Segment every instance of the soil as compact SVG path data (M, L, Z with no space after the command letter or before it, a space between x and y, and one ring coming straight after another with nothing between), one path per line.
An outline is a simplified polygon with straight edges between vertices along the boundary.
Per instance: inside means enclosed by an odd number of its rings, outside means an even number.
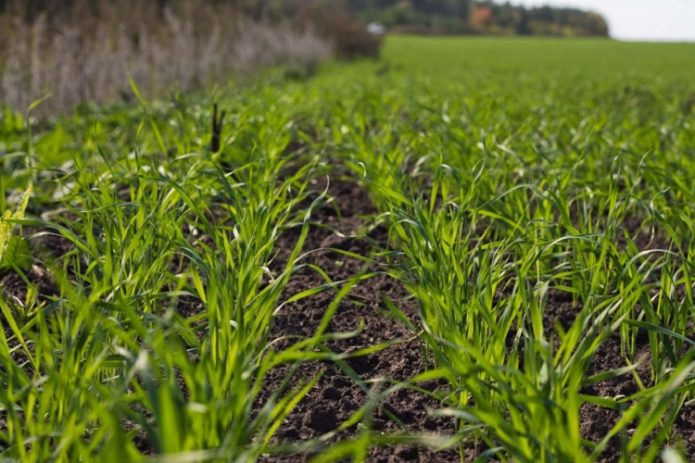
M614 427L621 415L620 411L585 403L580 410L580 427L582 438L598 443ZM546 309L544 315L544 324L550 333L557 322L564 329L568 329L575 320L581 306L567 293L556 290L550 290ZM695 461L695 405L685 405L673 426L673 439L667 443L680 450L686 457L686 461ZM610 370L625 367L627 363L624 355L621 351L619 335L614 334L604 341L592 358L587 372L589 376ZM612 398L631 395L640 391L640 386L632 372L583 387L582 394ZM649 387L653 385L650 375L651 361L651 352L646 331L639 330L636 337L636 359L638 363L635 373L644 387ZM611 463L620 461L621 439L629 439L635 427L629 427L624 431L612 439L598 461L602 463Z
M405 380L432 366L427 353L403 324L389 317L383 310L382 298L387 295L415 323L417 306L399 282L384 274L357 285L332 319L329 331L352 331L363 323L364 329L358 336L330 345L334 352L343 353L385 341L412 337L378 353L348 361L349 366L366 382L378 378ZM373 254L377 250L388 250L387 234L381 227L372 228L362 218L373 217L375 211L366 193L358 185L342 182L332 186L330 192L335 201L317 212L314 217L315 223L304 250L323 249L312 254L307 262L319 266L334 280L341 280L366 271L372 272L386 269L387 263ZM329 433L337 428L366 402L366 393L335 364L311 363L302 364L298 375L307 379L323 372L322 378L284 422L277 435L277 442L307 441ZM416 433L432 432L448 435L454 432L454 423L431 418L427 410L443 406L432 397L401 389L377 406L371 423L372 429L393 432L403 429ZM278 315L271 336L275 341L290 337L307 337L314 333L336 292L327 292L285 307ZM424 448L392 446L372 450L368 461L459 461L461 456L455 451L435 452ZM557 324L566 329L573 323L581 307L568 293L550 289L543 321L548 332L553 333ZM595 442L600 441L619 419L620 412L585 403L580 410L582 438ZM684 451L686 458L695 458L695 406L686 406L674 424L674 440L668 443ZM589 374L626 366L620 347L619 339L616 335L607 339L591 361ZM631 373L586 387L583 393L611 397L636 393L640 388ZM657 248L668 249L669 243L664 233L648 234L641 228L641 220L632 220L624 224L626 232L635 237L639 249ZM650 350L645 332L637 336L637 357L641 363L636 373L644 385L649 386ZM288 296L324 283L321 276L306 269L296 274L288 285ZM620 436L616 436L609 444L599 462L619 462ZM277 370L269 375L261 400L265 400L286 375L288 370ZM464 461L472 460L487 448L479 444L463 451ZM264 462L308 460L306 456L294 455L285 457L265 457ZM370 264L340 254L335 248L373 258ZM280 247L290 248L296 240L296 234L288 233L281 240ZM327 442L348 438L357 432L350 429L333 435ZM430 384L433 389L443 388L442 384Z
M328 342L327 347L336 354L347 354L381 343L391 343L382 350L368 355L347 357L343 365L326 361L302 362L294 372L289 387L321 374L320 379L282 424L272 443L277 445L312 442L318 444L303 455L265 456L260 459L265 462L299 462L307 460L324 445L358 436L360 425L336 430L370 400L370 395L377 394L432 367L431 357L415 333L386 310L385 300L390 299L417 327L417 305L399 281L389 276L388 239L385 227L373 222L376 212L365 190L353 183L333 180L329 190L332 200L313 213L311 230L303 251L311 251L301 262L319 267L335 282L366 273L376 274L355 286L331 319L327 332L337 333L356 332L354 336ZM420 385L430 394L402 388L381 397L361 423L388 436L399 433L450 435L456 432L452 419L432 417L431 411L445 406L436 396L446 388L442 383L433 382ZM271 333L271 340L279 350L314 334L338 290L331 289L282 307L276 315ZM367 459L374 462L416 461L427 462L449 462L473 459L487 449L480 443L462 450L436 450L412 445L395 445L372 448ZM619 412L586 403L581 410L581 431L583 438L596 442L603 438L619 418ZM568 329L581 307L569 294L551 289L543 322L550 333L558 325ZM695 405L685 406L674 425L674 439L669 443L684 452L688 460L695 461ZM588 374L625 366L618 339L615 335L606 341L592 360ZM640 389L631 373L587 387L583 392L608 397L632 394ZM285 298L325 283L324 277L307 265L294 274L286 289ZM56 290L48 270L37 260L25 276L37 285L39 297L56 296ZM300 233L297 228L287 230L279 241L271 271L281 272ZM281 387L292 367L282 366L270 371L256 405L256 409ZM0 278L0 289L9 297L22 302L27 294L25 281L13 272L5 272ZM32 245L56 258L71 251L72 245L51 234L46 234ZM640 221L624 224L631 236L646 237L637 239L638 248L668 247L663 234L646 234L639 230ZM647 336L637 336L637 355L643 362L636 372L644 384L649 385L650 354ZM610 442L601 462L618 461L621 435ZM199 302L180 301L188 316L200 311ZM326 185L316 184L316 191L322 191ZM367 258L359 259L345 253L351 253ZM145 451L148 445L142 441L140 447Z
M365 191L356 185L342 182L332 184L328 194L335 200L314 212L312 225L304 250L314 250L303 263L317 265L334 281L342 281L361 274L374 272L378 274L355 286L331 319L327 332L340 333L358 331L357 335L345 339L330 341L328 346L334 353L344 354L385 342L394 342L389 347L370 355L348 358L343 368L332 362L304 362L296 373L298 378L312 378L322 372L321 378L283 423L276 436L276 443L307 441L325 436L328 443L357 436L357 426L330 434L368 402L368 391L382 391L398 381L405 381L432 367L423 346L414 333L384 310L383 298L388 298L414 322L416 317L416 305L402 285L385 273L387 266L385 260L373 252L388 248L386 229L365 221L365 217L374 215L375 211ZM372 414L364 421L371 429L389 434L399 433L452 435L455 431L453 419L433 418L428 411L444 407L436 398L408 389L400 389L375 404ZM270 338L281 349L298 339L313 336L326 310L336 296L337 290L330 290L285 306L276 316ZM458 451L439 451L410 445L373 448L369 453L369 461L379 462L402 461L446 462L459 460ZM293 276L286 289L286 297L325 283L323 277L306 266ZM279 272L297 238L298 230L289 230L280 240L278 246L280 253L274 267ZM284 367L270 372L258 403L263 403L285 378L289 367ZM265 462L300 462L309 459L304 455L262 457ZM369 257L368 262L345 255L342 251ZM435 382L423 385L434 392L441 386Z
M582 438L598 443L614 427L621 415L620 411L585 403L580 410L580 427ZM568 293L556 290L549 290L548 302L544 315L544 324L550 332L557 322L566 330L573 323L581 307ZM680 450L686 457L686 461L695 461L695 406L686 404L673 426L673 439L668 443ZM589 376L628 365L621 350L619 336L615 334L605 340L591 360L587 374ZM618 377L603 381L584 387L582 394L611 398L630 395L639 392L640 386L633 374L628 373ZM650 375L651 361L651 351L645 330L640 330L636 337L636 359L639 364L635 372L643 386L648 387L653 385ZM602 463L611 463L620 461L621 439L628 439L635 428L628 427L625 431L612 439L598 461Z

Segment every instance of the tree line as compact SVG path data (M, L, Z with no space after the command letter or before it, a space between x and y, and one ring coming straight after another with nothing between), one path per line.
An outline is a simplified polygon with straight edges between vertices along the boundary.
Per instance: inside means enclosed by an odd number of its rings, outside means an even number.
M599 14L572 8L536 7L527 8L506 2L463 0L196 0L204 3L236 9L239 13L256 20L275 21L291 21L319 8L329 9L341 15L347 13L366 22L380 22L394 31L424 33L467 34L586 36L609 36L608 22ZM101 0L0 0L0 12L12 9L18 10L29 19L43 13L52 15L76 8L87 8L97 15ZM168 7L175 8L191 0L152 0L149 5L162 12ZM118 0L124 5L135 0Z

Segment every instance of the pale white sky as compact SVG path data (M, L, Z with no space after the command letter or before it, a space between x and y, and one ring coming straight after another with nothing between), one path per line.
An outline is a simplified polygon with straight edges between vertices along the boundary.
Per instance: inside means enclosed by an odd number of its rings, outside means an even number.
M695 41L695 0L517 0L512 3L534 6L546 5L576 7L596 11L603 14L609 22L611 34L614 38L628 40L646 40Z

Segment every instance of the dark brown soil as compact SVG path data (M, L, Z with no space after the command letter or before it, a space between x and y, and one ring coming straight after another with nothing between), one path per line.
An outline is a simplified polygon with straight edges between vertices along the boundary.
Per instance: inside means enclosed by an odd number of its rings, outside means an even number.
M344 353L389 340L411 338L376 354L348 360L349 367L365 381L380 378L406 380L431 366L421 344L403 324L389 317L383 310L382 298L387 295L415 323L417 308L401 283L383 274L357 285L331 321L329 331L351 331L361 326L365 328L356 337L330 344L335 353ZM374 208L366 194L358 185L339 182L329 191L336 202L317 211L314 217L315 225L305 246L306 250L319 249L306 262L319 266L334 280L342 280L365 271L373 272L386 269L385 262L372 254L375 249L388 249L387 235L381 227L372 228L361 219L374 216ZM308 378L323 372L321 379L283 424L277 435L277 442L309 441L334 430L365 403L367 394L343 370L334 364L313 362L302 365L298 376ZM440 433L445 435L454 432L454 423L431 418L426 410L443 406L433 398L407 390L400 390L377 405L370 425L372 429L393 432L403 429L416 433ZM314 333L326 309L336 295L334 290L285 307L277 316L272 337L277 340L288 336L307 337ZM567 292L550 290L543 320L549 333L558 325L567 330L574 321L581 307ZM581 410L581 437L597 443L609 432L620 416L620 412L585 403ZM453 451L435 453L423 448L393 446L371 450L370 461L459 461L461 456ZM688 458L695 458L695 407L685 407L675 424L675 440L668 443L681 449ZM626 366L626 362L620 348L619 339L616 335L606 340L592 360L588 373L592 374ZM631 373L589 386L582 393L606 397L626 396L639 391L639 386ZM636 241L640 250L652 247L668 248L667 238L661 233L646 235L638 220L625 223L626 230ZM324 283L322 277L306 268L295 275L288 286L288 296ZM650 355L647 337L642 334L637 341L637 357L641 363L636 372L644 385L650 386ZM620 459L620 435L610 442L600 461L613 462ZM266 399L275 386L285 378L287 369L279 369L270 375L262 399ZM336 252L335 248L373 258L369 264ZM266 457L264 461L304 461L306 456L294 455L285 457ZM481 446L463 451L463 460L472 459L485 449ZM332 436L327 442L348 438L357 432L351 429ZM280 244L288 248L296 241L296 233L287 233ZM444 385L426 385L436 390ZM279 346L287 346L290 341L284 341Z
M329 190L332 201L313 213L311 230L303 251L312 251L301 262L306 265L294 274L287 287L285 297L322 285L326 280L307 264L318 266L334 281L344 281L361 274L376 273L372 277L356 285L340 306L328 325L328 333L356 332L353 336L329 342L326 347L336 354L347 354L344 363L311 361L298 364L289 385L321 375L317 383L286 419L276 434L274 445L314 442L313 452L319 452L322 445L358 436L361 425L390 436L398 433L450 435L456 432L453 420L433 417L430 411L445 406L436 396L446 385L438 383L420 385L431 392L427 395L404 387L384 395L385 390L432 367L429 354L413 331L386 310L385 299L390 299L417 327L417 306L400 282L389 276L389 261L380 251L389 251L385 227L372 222L376 212L365 191L354 183L334 181ZM270 339L278 350L302 339L314 335L327 309L336 296L338 289L330 289L282 308L275 317ZM375 462L413 461L446 462L472 459L485 449L482 445L466 449L461 456L457 450L440 451L411 445L394 445L371 448L368 459ZM549 333L558 325L569 329L581 307L567 292L550 290L543 320ZM585 403L581 410L581 430L583 438L596 442L602 439L619 419L620 412ZM689 460L695 461L695 406L689 405L683 409L674 426L674 438L669 444L681 449ZM606 340L592 360L588 374L626 366L618 338L614 336ZM626 396L639 391L639 385L631 373L587 387L582 393L606 397ZM656 248L668 249L669 244L663 233L642 230L640 221L625 223L626 230L634 237L639 249ZM40 297L56 296L56 289L49 271L37 260L24 274L36 286ZM71 251L72 245L52 233L33 239L32 247L55 259ZM9 270L0 276L0 291L20 304L28 294L25 279ZM290 229L281 237L272 271L281 272L299 235L299 229ZM262 404L282 385L293 367L286 365L270 371L257 403ZM650 384L650 354L647 336L637 336L637 356L642 362L636 373L644 384ZM357 426L335 431L370 400L374 406ZM262 462L298 462L308 460L310 452L283 455L263 456ZM611 441L601 461L618 461L621 435ZM186 317L200 311L200 303L192 299L180 301ZM381 351L357 357L348 354L381 343L392 343ZM365 257L358 260L345 252ZM325 186L316 184L316 191L322 191ZM381 395L377 401L369 395Z
M395 342L380 352L347 359L342 367L334 362L306 362L299 367L298 378L312 378L322 372L321 379L288 417L277 433L277 443L308 441L336 430L368 401L368 391L379 393L399 381L405 381L431 367L421 344L413 332L386 312L383 300L387 297L412 320L416 317L414 304L401 284L384 272L388 269L383 259L373 254L374 250L388 248L385 229L363 221L363 217L374 214L374 209L364 190L349 183L337 183L330 187L329 194L335 200L314 213L312 227L304 250L316 250L302 262L318 266L334 281L343 281L360 274L374 272L379 273L354 287L330 321L328 332L339 333L358 331L357 335L344 339L331 341L327 344L332 352L343 354L389 341ZM432 417L429 411L444 406L431 396L403 388L375 402L372 414L361 421L372 430L389 434L400 433L450 435L454 433L453 420ZM286 347L298 339L313 336L326 310L336 296L337 290L329 290L281 308L275 319L271 337L279 348ZM459 461L458 453L454 451L441 451L402 445L371 449L368 461L415 461L440 462ZM288 284L286 297L325 283L321 275L307 267L297 272ZM271 371L259 401L264 402L286 376L289 366ZM287 250L296 242L297 232L291 230L279 241L280 254L275 266L280 269L289 254ZM356 436L358 432L357 425L328 437L327 443ZM307 455L265 456L262 461L306 461ZM368 257L368 262L343 254L340 250ZM424 385L434 392L439 385L433 383Z
M580 408L581 433L583 438L598 443L608 433L618 421L621 415L620 411L586 403ZM567 329L574 322L581 307L568 293L556 290L550 290L546 309L544 315L544 322L550 333L556 323ZM681 450L688 462L695 460L695 406L690 405L684 408L674 424L674 438L668 444ZM610 370L624 367L628 364L620 346L620 338L616 333L603 342L591 360L587 374L589 376ZM601 397L612 398L629 396L640 391L640 385L631 372L623 375L586 386L582 391L583 394ZM653 385L650 374L651 362L651 352L645 331L640 331L636 338L636 347L637 353L634 360L639 364L635 372L644 387L649 387ZM630 439L630 435L634 430L634 426L629 426L623 432L611 440L598 461L602 463L620 462L621 439Z
M51 276L50 272L45 268L39 265L35 264L22 275L15 272L9 272L0 278L0 288L3 292L5 296L20 305L24 305L27 295L27 280L37 286L38 297L44 297L56 295L57 290Z
M28 282L36 286L36 293L39 301L47 301L50 297L57 296L59 291L51 273L44 261L49 262L62 257L73 249L74 245L59 235L49 231L43 231L28 227L23 230L24 236L28 241L31 251L31 255L35 257L31 265L19 272L7 268L0 276L0 289L7 298L21 306L26 302Z

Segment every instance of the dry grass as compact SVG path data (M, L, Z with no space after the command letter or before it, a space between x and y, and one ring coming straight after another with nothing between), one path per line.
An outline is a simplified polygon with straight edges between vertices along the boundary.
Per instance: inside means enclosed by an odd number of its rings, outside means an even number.
M0 18L0 26L4 36L12 38L0 44L0 101L18 110L25 110L33 101L51 95L40 107L41 114L51 114L67 110L82 102L90 101L107 102L127 98L131 93L128 79L132 78L142 92L149 97L156 97L169 88L190 90L215 81L226 80L232 75L246 74L261 67L289 64L301 66L311 66L331 53L331 45L308 30L299 32L287 24L261 24L245 18L231 7L214 7L199 1L184 2L179 8L159 11L149 2L142 0L124 0L115 2L101 1L97 13L93 9L77 7L58 17L48 17L44 14L30 21L17 14L7 14Z

